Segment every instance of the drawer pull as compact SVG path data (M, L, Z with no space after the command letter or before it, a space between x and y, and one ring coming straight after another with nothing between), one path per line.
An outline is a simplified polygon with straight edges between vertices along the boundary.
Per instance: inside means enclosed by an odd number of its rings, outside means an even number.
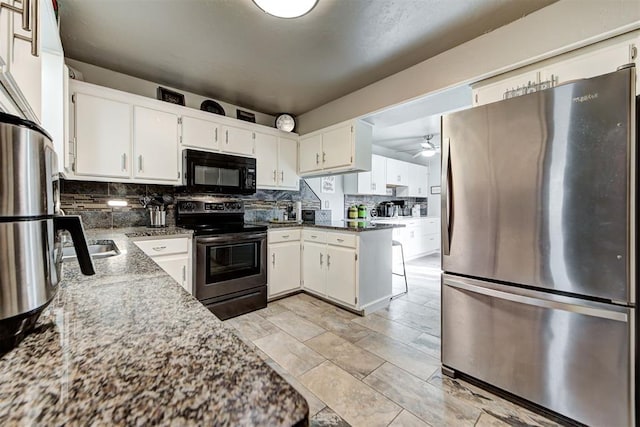
M315 239L319 236L314 235L309 236L314 239Z
M167 246L159 246L151 248L156 251L161 251L167 248L165 247Z
M288 235L283 235L282 238L287 239L291 236Z
M344 242L344 239L338 238L337 237L337 241L340 242Z

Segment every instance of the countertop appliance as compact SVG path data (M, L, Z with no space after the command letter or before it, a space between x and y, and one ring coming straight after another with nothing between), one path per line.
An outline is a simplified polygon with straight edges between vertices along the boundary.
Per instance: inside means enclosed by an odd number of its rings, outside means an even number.
M638 424L637 294L638 160L635 86L636 68L624 66L616 72L447 115L442 118L443 149L441 210L442 224L442 371L450 375L465 374L551 410L560 415L588 425L626 426Z
M305 223L309 223L313 224L323 222L331 222L332 218L331 217L331 210L326 210L302 209L302 221Z
M194 263L193 267L196 298L219 318L223 320L266 307L267 301L267 226L244 224L244 206L242 201L216 198L178 200L176 222L178 226L194 230Z
M185 149L183 153L183 191L189 193L235 194L240 195L247 195L256 193L256 159L247 157L235 156L227 154L208 152L199 150Z
M377 216L380 217L392 217L397 216L397 210L396 205L392 202L382 202L384 203L379 203L377 209Z
M48 134L36 124L0 112L0 355L18 344L32 329L42 311L55 296L62 274L62 255L61 234L64 229L71 234L82 272L85 276L95 274L79 216L59 216L59 183L56 152Z

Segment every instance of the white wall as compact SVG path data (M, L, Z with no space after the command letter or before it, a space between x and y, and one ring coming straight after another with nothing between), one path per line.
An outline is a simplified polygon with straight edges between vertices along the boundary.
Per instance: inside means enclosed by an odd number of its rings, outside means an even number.
M79 71L83 74L84 81L98 85L107 87L151 98L157 99L157 88L160 86L176 91L185 95L185 106L200 110L201 103L206 99L212 99L171 87L124 74L68 58L65 61L67 65ZM275 116L269 115L215 99L224 109L227 117L236 118L236 109L239 108L246 111L255 113L257 123L268 126L274 127Z
M332 211L332 220L341 220L345 218L343 175L335 175L335 193L322 193L321 188L321 177L313 178L305 178L306 182L321 200L321 209L328 209ZM329 207L325 207L328 201Z
M618 35L640 28L640 8L637 0L561 0L523 18L440 54L432 58L306 113L298 117L299 133L304 134L346 120L362 116L419 97L463 84L472 83Z

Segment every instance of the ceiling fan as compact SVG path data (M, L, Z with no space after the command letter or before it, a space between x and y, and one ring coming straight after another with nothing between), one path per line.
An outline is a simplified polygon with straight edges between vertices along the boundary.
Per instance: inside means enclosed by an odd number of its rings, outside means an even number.
M438 151L439 153L439 148L434 145L431 141L435 134L429 134L424 136L424 141L420 143L421 148L422 149L412 156L413 158L422 157L426 157L428 158L434 156Z

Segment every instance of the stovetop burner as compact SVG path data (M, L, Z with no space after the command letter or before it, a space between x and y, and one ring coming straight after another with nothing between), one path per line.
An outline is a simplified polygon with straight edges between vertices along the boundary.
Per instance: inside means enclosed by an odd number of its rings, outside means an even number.
M203 198L187 199L178 200L176 222L177 226L188 229L194 230L194 235L212 235L253 232L262 232L267 230L266 226L247 224L244 223L244 205L241 200L231 199Z

